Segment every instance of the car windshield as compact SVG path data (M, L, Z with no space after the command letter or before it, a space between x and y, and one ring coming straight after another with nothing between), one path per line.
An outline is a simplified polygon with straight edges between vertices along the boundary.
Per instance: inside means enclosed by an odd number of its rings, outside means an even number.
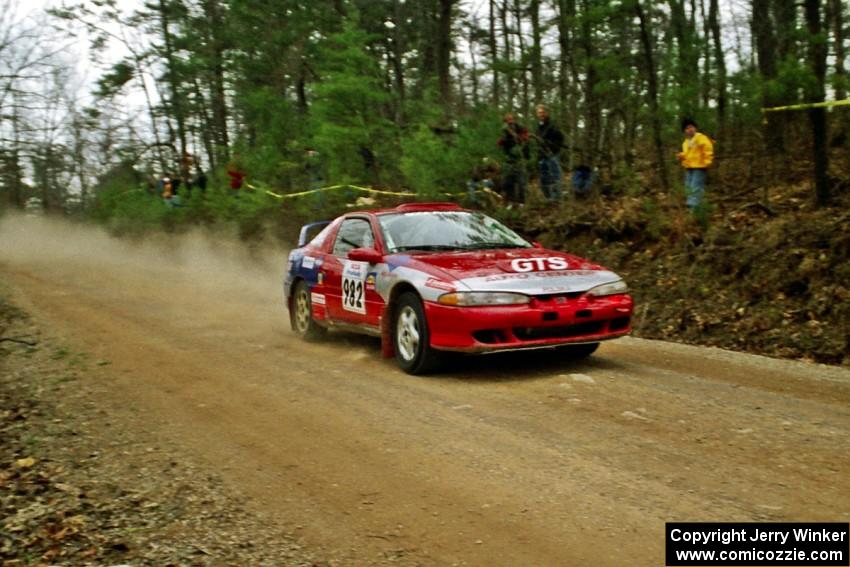
M462 211L418 211L416 212L387 214L378 216L388 253L408 251L439 251L478 250L502 248L528 248L532 245L511 230L497 221L481 213Z

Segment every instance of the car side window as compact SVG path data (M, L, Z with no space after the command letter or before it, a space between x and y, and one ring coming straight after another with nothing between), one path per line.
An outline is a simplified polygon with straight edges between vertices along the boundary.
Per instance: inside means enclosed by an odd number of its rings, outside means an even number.
M336 238L333 249L333 255L340 257L345 257L349 251L355 248L366 247L373 247L374 241L371 227L369 222L363 219L346 219L341 225Z
M322 247L326 240L333 227L333 224L328 224L314 237L309 242L310 245L316 248L322 248Z

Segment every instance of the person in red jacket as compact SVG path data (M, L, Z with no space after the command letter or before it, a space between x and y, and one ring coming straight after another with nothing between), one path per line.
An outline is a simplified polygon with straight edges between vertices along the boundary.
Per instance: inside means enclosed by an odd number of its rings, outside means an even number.
M241 189L246 175L238 165L236 161L231 161L228 165L227 174L231 179L230 184L230 189L237 190Z

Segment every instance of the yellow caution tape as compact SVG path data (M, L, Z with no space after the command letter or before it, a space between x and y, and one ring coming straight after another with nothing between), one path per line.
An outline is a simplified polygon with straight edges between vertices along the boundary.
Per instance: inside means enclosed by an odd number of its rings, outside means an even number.
M279 194L269 190L264 190L264 193L278 199L286 199L299 197L321 192L329 191L348 188L368 193L394 196L409 197L415 196L415 193L403 192L395 192L375 189L349 184L340 184L337 185L319 188L300 192L284 194ZM480 191L490 194L501 200L504 196L484 186ZM443 193L443 195L453 197L462 193ZM246 187L253 190L258 189L252 185L245 183Z
M321 192L347 188L369 193L397 196L412 196L412 193L402 192L395 192L379 190L348 184L341 184L332 186L314 189L295 193L291 193L282 195L268 190L265 191L266 194L279 199L285 199L298 197Z
M843 106L850 106L850 98L842 100L834 101L829 101L814 103L808 103L784 106L779 107L763 108L762 113L792 110L800 110L814 108L823 108Z
M496 196L499 200L503 200L504 198L502 195L495 191L487 187L483 187L482 190L483 191L490 194Z

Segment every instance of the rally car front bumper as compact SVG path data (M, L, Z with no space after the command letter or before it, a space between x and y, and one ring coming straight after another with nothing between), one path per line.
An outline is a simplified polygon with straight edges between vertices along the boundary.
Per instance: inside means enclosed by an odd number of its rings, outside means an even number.
M550 347L568 344L596 342L628 335L631 331L633 300L629 295L622 294L598 298L585 295L577 298L533 298L529 304L500 306L459 307L442 305L434 302L424 302L429 328L431 345L434 349L470 353L480 353Z

